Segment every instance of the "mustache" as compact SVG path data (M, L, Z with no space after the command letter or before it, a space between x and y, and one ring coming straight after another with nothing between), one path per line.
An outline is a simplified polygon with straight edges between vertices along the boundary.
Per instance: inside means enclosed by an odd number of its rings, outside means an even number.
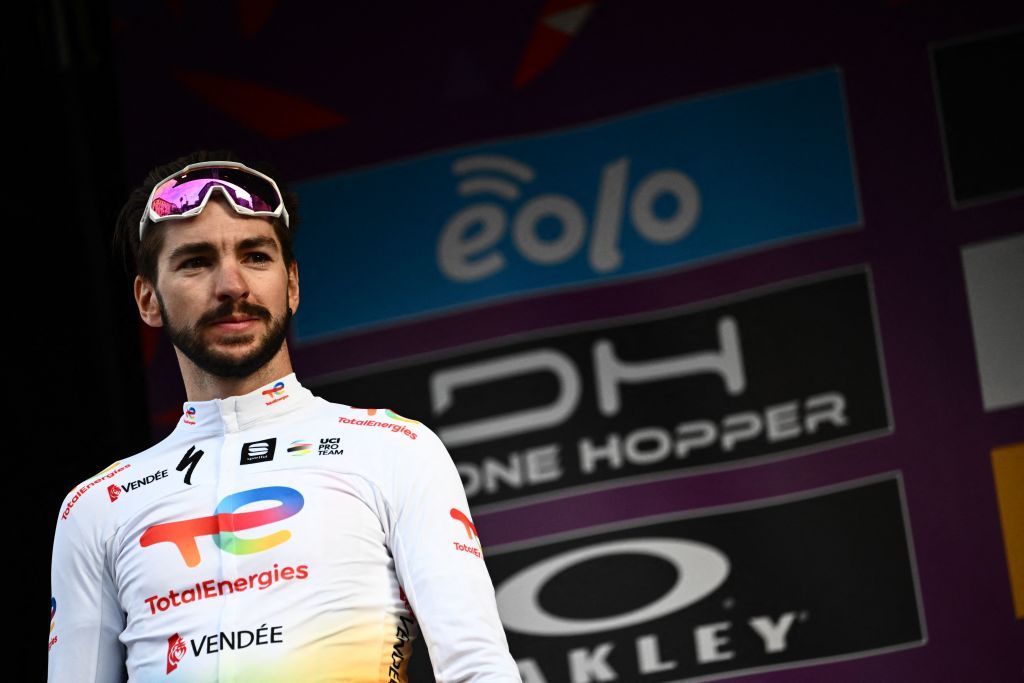
M226 301L214 310L203 315L197 322L197 327L200 326L210 324L214 321L221 318L234 315L243 315L252 317L263 320L271 320L271 315L268 309L246 301L239 302L237 306L231 301Z

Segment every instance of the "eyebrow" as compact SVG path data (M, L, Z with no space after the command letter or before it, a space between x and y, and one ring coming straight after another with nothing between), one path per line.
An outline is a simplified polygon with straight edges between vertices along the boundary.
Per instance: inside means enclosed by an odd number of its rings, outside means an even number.
M169 253L167 258L169 262L173 262L183 257L204 254L214 253L218 250L213 243L206 241L185 243L176 247ZM277 253L277 243L273 238L265 236L257 236L241 240L236 247L237 251L243 251L256 248L262 248Z

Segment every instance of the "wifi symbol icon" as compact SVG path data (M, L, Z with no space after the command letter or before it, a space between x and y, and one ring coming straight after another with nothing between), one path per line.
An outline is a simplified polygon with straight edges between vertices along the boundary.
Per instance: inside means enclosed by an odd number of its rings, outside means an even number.
M498 173L508 176L522 184L533 182L535 175L533 169L527 165L510 157L499 155L474 155L456 160L452 166L453 173L458 177L481 173ZM481 177L468 177L460 181L457 187L458 195L465 197L481 194L493 194L510 201L520 198L520 190L511 180L495 175L485 175Z

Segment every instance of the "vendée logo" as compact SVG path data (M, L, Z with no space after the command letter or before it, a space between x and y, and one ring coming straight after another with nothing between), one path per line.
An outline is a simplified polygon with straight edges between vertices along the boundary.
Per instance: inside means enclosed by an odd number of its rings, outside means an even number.
M247 539L237 536L234 532L247 530L277 522L297 514L304 505L304 499L300 492L288 487L273 486L252 489L231 494L222 499L211 516L158 524L149 527L140 539L141 546L146 547L165 542L175 544L188 567L196 567L201 561L201 555L196 539L202 536L212 536L215 544L223 551L238 555L252 554L265 551L289 540L292 532L285 530L280 530L259 538ZM280 505L255 511L234 512L247 505L263 501L278 501Z

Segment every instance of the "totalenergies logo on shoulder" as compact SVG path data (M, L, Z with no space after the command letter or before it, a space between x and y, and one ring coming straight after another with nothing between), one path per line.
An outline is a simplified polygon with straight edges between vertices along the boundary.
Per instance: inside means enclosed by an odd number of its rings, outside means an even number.
M416 432L400 424L371 419L360 419L341 416L337 420L342 423L387 429L395 433L400 433L411 439L415 440L418 437ZM392 420L414 424L420 424L419 421L403 417L389 409L383 409L383 413ZM353 410L365 410L368 415L372 417L376 415L379 409L375 408L361 408L350 406Z
M161 543L172 543L177 548L188 567L196 567L202 560L197 540L201 536L212 536L215 544L223 551L238 555L259 553L282 544L290 539L291 531L280 530L259 538L249 539L239 537L234 532L247 530L281 521L298 513L304 505L304 499L301 493L289 487L272 486L247 490L229 495L222 499L216 508L213 515L202 517L153 525L147 529L140 539L140 546L145 547ZM281 503L277 506L246 512L235 512L241 508L256 502L275 501Z
M196 410L194 406L189 405L185 408L182 420L184 424L191 425L196 425Z
M472 542L477 541L474 545L454 541L453 544L456 550L469 553L478 557L482 557L482 549L480 546L479 537L475 526L467 514L455 508L450 508L450 517L463 525L468 541Z
M89 482L79 487L77 490L73 489L74 494L65 507L61 515L62 520L67 519L71 512L72 508L76 505L78 501L89 489L105 480L110 478L131 467L131 463L127 463L120 467L120 461L116 461L107 468L99 473Z
M282 381L278 381L269 388L262 391L262 395L268 399L265 403L265 405L270 405L285 399L289 397L285 390L285 383Z

